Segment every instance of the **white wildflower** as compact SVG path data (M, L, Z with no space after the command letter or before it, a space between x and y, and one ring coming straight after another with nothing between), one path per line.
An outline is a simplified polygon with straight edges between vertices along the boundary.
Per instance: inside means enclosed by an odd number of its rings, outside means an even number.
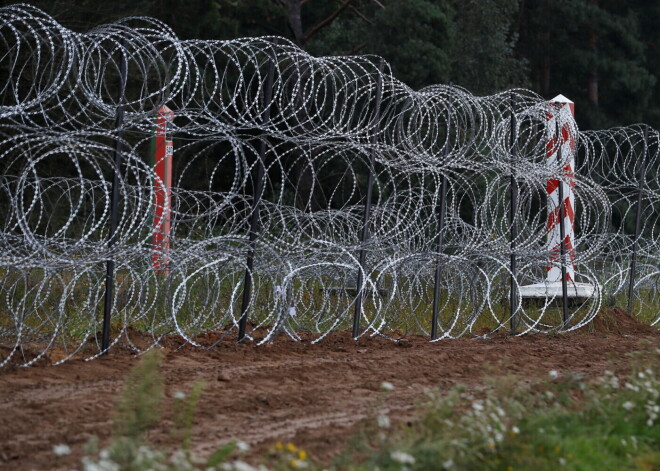
M170 459L172 463L176 466L180 468L186 468L190 464L188 458L187 454L182 450L176 450L172 455Z
M629 411L633 409L635 406L635 404L634 403L630 401L626 401L626 402L622 404L622 407L627 410Z
M102 471L121 471L121 466L117 463L111 460L102 460L98 463Z
M236 442L236 448L241 452L245 452L249 450L251 448L249 444L243 441L239 440L237 441Z
M381 384L381 389L382 389L386 391L393 391L395 388L393 384L387 381L383 381Z
M452 459L448 459L442 463L443 468L446 469L450 469L454 467L454 463Z
M104 471L104 469L99 466L99 465L88 457L84 456L81 461L82 465L82 470L85 471Z
M558 371L556 370L550 370L549 373L548 373L551 379L557 379L559 376L560 375Z
M610 386L615 389L618 389L620 384L619 383L619 378L616 376L612 376L610 382Z
M228 471L258 471L258 469L243 461L237 460L230 463L223 463L221 466L223 470Z
M142 457L149 460L154 459L156 455L155 453L150 447L142 445L143 446L139 446L137 450L138 456Z
M172 394L175 399L182 400L186 398L186 394L184 392L180 391L176 391Z
M561 466L565 466L567 463L566 459L562 457L559 457L559 463Z
M52 448L53 453L58 456L63 456L71 454L71 448L66 444L60 444L58 445L54 445Z
M512 433L517 435L518 434L520 433L520 429L516 426L514 425L511 430Z
M481 401L475 401L472 403L472 407L474 410L479 412L484 410L484 407Z
M397 450L390 452L390 455L391 459L399 463L404 464L415 464L415 457L407 453Z
M383 428L389 428L391 424L390 418L386 415L378 415L377 417L377 421L378 427Z
M82 461L84 471L120 471L120 465L108 459L102 459L97 462L95 462L86 457L84 457Z

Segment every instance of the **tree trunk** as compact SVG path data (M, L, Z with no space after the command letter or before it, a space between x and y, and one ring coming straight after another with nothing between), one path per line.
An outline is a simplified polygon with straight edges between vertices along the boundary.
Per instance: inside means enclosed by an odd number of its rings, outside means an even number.
M545 31L540 34L541 44L542 42L544 50L541 68L540 69L540 87L542 95L548 97L550 90L550 83L551 73L550 58L547 51L550 47L550 43L551 39L549 32Z
M287 20L292 32L294 37L294 41L301 49L304 45L304 36L302 24L301 7L301 0L288 0Z
M588 83L587 85L589 102L597 107L599 103L599 93L598 88L599 84L599 80L597 68L597 60L596 62L597 52L598 36L592 24L591 26L590 24L588 34L588 45L593 55L593 59L591 65L591 69L589 72ZM598 8L598 0L590 0L590 5L594 8Z

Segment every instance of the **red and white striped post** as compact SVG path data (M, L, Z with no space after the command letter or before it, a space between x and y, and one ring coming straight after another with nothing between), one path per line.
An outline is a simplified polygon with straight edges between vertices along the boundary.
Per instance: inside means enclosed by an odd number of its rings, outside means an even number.
M546 131L547 135L546 156L551 167L562 163L557 162L561 148L561 160L566 163L563 167L564 179L550 179L547 183L548 213L547 217L548 245L550 249L550 263L547 269L547 283L562 282L561 252L560 203L560 192L563 196L564 232L564 240L566 281L575 281L575 270L574 266L575 252L574 246L575 236L574 224L575 218L574 171L575 165L576 127L574 119L574 103L562 95L558 95L550 101L550 106L547 115Z
M157 112L155 136L154 157L154 198L155 210L154 215L152 237L152 260L153 268L156 273L165 274L169 273L170 229L171 195L173 148L173 141L167 138L168 125L173 119L173 111L166 106L162 106Z
M547 226L549 257L546 269L546 279L542 282L518 287L521 299L543 299L563 297L564 323L568 321L567 298L592 298L597 292L597 285L586 282L575 282L575 218L576 210L575 191L575 177L574 172L576 147L578 132L574 117L574 103L562 95L559 95L548 102L546 110L546 156L548 165L552 168L561 167L561 177L551 178L546 182L547 196ZM560 213L563 213L563 226L560 222ZM562 258L562 230L564 255Z

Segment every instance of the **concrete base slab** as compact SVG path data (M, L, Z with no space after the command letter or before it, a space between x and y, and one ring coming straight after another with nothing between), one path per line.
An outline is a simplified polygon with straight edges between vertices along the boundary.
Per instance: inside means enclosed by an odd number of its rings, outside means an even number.
M548 283L539 283L530 285L520 286L519 291L519 295L524 299L562 298L562 282L550 282ZM567 292L568 298L591 298L595 296L596 288L592 283L567 282Z

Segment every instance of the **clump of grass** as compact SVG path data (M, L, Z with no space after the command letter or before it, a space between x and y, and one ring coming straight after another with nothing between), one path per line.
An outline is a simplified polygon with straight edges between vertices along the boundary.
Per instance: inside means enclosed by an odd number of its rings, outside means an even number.
M126 377L124 390L118 400L114 422L114 430L116 435L138 442L143 441L145 433L154 427L161 418L161 405L164 395L164 383L159 371L163 356L162 352L154 349L145 354L141 361Z
M174 393L174 410L172 435L181 443L169 452L157 449L148 441L148 433L158 426L165 398L164 383L160 371L163 356L161 352L153 350L145 354L140 362L127 376L124 389L118 400L114 420L114 435L110 444L99 451L99 441L95 438L88 443L81 463L83 471L145 471L149 470L176 471L216 470L237 450L245 449L246 445L232 442L220 447L207 458L195 457L190 450L193 421L197 404L201 396L204 386L201 382L195 383L188 394L178 391Z

